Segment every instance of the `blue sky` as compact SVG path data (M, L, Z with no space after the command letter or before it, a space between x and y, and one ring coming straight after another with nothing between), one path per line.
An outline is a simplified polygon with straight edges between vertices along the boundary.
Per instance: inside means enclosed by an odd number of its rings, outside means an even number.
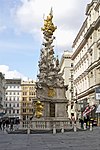
M54 41L55 49L55 55L59 55L59 59L63 53L63 51L68 50L72 50L71 46L73 41L79 30L85 18L85 13L86 7L89 2L91 2L91 0L0 0L0 71L4 73L6 78L14 78L21 77L25 79L25 77L27 77L36 80L36 78L38 70L38 63L40 55L40 50L42 46L43 37L42 35L41 28L43 25L43 16L45 17L47 16L49 12L51 7L53 7L53 11L54 17L53 19L54 23L57 27L57 29L55 33L56 40Z

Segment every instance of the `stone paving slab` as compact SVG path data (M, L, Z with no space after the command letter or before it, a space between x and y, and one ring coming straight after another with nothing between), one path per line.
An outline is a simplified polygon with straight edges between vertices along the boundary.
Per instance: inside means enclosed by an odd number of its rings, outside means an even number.
M89 131L71 132L67 132L63 134L62 133L54 134L56 135L50 134L9 134L2 132L0 132L0 150L100 150L100 127L97 127L92 131L87 130Z

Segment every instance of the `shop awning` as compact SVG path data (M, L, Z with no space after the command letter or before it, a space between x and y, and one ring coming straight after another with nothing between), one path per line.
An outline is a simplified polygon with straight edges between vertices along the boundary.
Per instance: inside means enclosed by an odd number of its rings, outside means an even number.
M95 109L95 105L90 106L88 105L85 109L83 113L83 116L86 116L87 115Z
M100 103L97 108L96 113L100 113Z
M2 112L0 113L0 117L4 116L5 114L6 113Z

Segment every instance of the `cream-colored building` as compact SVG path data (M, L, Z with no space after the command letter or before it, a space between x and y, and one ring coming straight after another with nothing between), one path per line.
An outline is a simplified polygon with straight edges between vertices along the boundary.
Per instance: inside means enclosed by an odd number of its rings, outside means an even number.
M98 87L100 87L100 0L92 0L90 4L87 5L86 10L86 18L75 39L72 46L73 48L73 52L72 59L74 62L74 97L78 102L80 104L78 108L81 111L85 108L88 103L91 106L95 104L99 105L98 104L99 102L95 97L95 89ZM94 112L92 111L91 115L94 116ZM76 93L77 91L77 94L75 94Z
M67 106L66 110L68 114L68 118L71 118L71 114L75 113L74 112L74 108L73 97L73 61L71 60L72 52L73 51L64 51L64 52L61 58L60 65L60 71L63 75L64 80L64 84L66 87L66 97L68 100Z
M32 79L32 81L28 80L30 81L22 81L21 84L21 115L22 125L21 123L22 127L27 127L28 123L28 122L33 115L33 107L34 99L36 99L36 94L35 83Z

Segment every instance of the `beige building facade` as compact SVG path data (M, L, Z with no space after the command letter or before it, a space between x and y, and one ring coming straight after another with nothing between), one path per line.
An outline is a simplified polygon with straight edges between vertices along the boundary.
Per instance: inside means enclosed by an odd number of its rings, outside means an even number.
M100 88L100 1L98 0L92 0L90 4L87 5L86 12L86 18L75 39L72 46L73 48L73 52L72 59L74 62L74 85L74 98L77 99L78 105L79 103L78 108L77 110L80 111L79 113L83 111L84 107L86 107L87 104L89 104L89 106L98 105L99 101L100 100L96 100L95 94L95 90L96 88ZM94 116L95 115L93 111L92 110L91 115Z
M30 80L28 81L21 81L21 122L22 120L21 125L22 127L26 127L27 128L30 118L33 116L33 112L34 106L33 108L34 104L33 106L34 100L35 98L36 100L36 94L35 83L32 79L30 82Z

